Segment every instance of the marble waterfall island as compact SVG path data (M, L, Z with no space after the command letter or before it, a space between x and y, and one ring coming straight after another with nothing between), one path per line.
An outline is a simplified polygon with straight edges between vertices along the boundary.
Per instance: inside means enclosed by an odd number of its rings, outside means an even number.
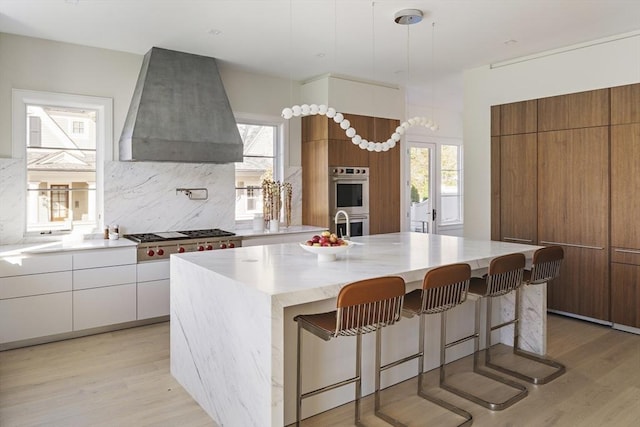
M220 426L281 426L293 423L295 416L296 327L292 317L298 314L332 310L340 288L349 282L384 275L400 275L407 283L407 291L418 288L426 272L433 267L458 262L468 262L476 274L483 274L494 257L516 252L524 253L529 263L537 246L416 233L394 233L353 238L356 244L334 262L318 262L315 254L306 252L296 243L237 248L233 250L189 253L171 256L171 373L211 417ZM315 337L305 336L304 366L313 368L304 373L304 389L318 387L353 374L354 347L347 337L320 343ZM522 342L526 343L525 349L541 354L545 353L546 285L525 288L523 297ZM383 357L388 348L392 353L387 357L401 357L415 351L417 319L404 319L383 331ZM353 400L353 388L345 387L304 402L303 413L305 417ZM474 301L468 301L451 311L448 324L453 335L473 331ZM368 334L363 339L363 394L373 392L374 339ZM383 387L416 376L414 365L405 368L397 367L383 381ZM496 319L513 313L513 299L504 298L501 304L494 304ZM427 340L438 339L439 317L430 315L427 327ZM437 367L438 348L425 355L425 371ZM471 354L472 344L450 352L451 360ZM496 341L510 343L510 336L496 334Z

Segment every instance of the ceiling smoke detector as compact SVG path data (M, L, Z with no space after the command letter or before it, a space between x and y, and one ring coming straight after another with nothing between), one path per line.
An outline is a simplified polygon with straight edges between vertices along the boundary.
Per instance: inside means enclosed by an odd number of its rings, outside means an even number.
M422 11L415 9L404 9L395 13L394 20L397 24L405 25L409 25L418 23L422 21L423 15Z

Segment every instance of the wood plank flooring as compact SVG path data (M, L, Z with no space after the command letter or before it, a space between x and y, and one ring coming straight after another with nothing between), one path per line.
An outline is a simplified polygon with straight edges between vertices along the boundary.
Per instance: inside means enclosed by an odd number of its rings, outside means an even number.
M158 324L26 348L0 352L0 427L26 426L215 426L206 414L177 383L169 373L169 324ZM504 411L493 412L437 388L429 388L430 392L471 412L476 426L640 426L640 336L565 317L549 315L549 356L558 359L567 365L567 373L549 384L529 387L529 396ZM414 395L417 382L413 379L384 390L382 400L385 411L406 421L412 426L455 426L461 419ZM352 425L354 405L348 404L304 421L303 426L333 426ZM474 385L463 371L470 369L470 360L466 358L451 364L452 381ZM367 396L363 404L363 422L369 426L387 426L372 415L373 399ZM437 372L429 372L426 378L426 384L437 384Z

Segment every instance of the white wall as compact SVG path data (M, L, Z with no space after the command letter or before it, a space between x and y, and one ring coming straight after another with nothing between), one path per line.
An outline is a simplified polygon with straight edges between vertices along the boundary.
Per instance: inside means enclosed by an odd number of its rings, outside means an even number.
M590 43L527 58L519 62L492 68L486 66L466 71L464 86L464 145L465 153L464 208L465 214L464 237L490 239L490 106L499 104L617 86L640 82L640 32L635 32Z

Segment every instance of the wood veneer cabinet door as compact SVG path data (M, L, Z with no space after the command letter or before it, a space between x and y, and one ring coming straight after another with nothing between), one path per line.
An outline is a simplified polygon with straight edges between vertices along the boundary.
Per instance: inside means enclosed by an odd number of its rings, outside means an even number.
M329 171L328 158L328 140L318 141L302 142L302 165L303 169L302 178L302 186L303 190L302 199L302 222L306 225L313 225L321 227L329 227L329 186L328 175Z
M501 105L500 124L500 136L527 133L532 133L537 131L537 100L524 101Z
M499 105L494 105L496 106L491 106L491 136L500 136L501 132L500 128L500 124L501 106Z
M611 285L612 313L611 320L615 323L633 327L640 328L640 265L635 265L615 263L611 263Z
M634 123L640 123L640 83L636 84L611 88L611 125Z
M611 243L613 247L640 249L640 123L634 124L611 126Z
M374 140L374 118L372 117L350 114L344 114L345 119L349 120L351 127L355 129L357 133L364 139L370 140ZM336 123L332 118L326 118L328 125L328 135L329 139L342 140L347 141L351 143L351 139L346 135L345 130L340 127L340 124Z
M506 136L500 137L500 226L501 240L513 242L534 244L537 239L537 133Z
M344 166L365 167L369 166L369 152L360 148L352 143L351 141L339 140L329 140L329 166Z
M600 89L591 91L538 99L538 132L568 129L574 129L588 127L604 126L609 124L609 89Z
M400 144L386 152L370 152L362 150L369 154L370 186L370 197L369 222L370 234L376 234L396 232L400 231L400 214L401 210L400 199ZM376 118L374 121L375 125L375 136L380 140L385 140L389 138L399 124L398 120Z
M501 240L501 202L500 198L501 192L501 178L500 171L501 167L500 160L501 156L500 151L500 136L492 136L491 139L491 240L497 241Z
M549 308L609 321L608 233L609 221L609 156L608 127L601 127L538 133L538 236L540 244L562 244L565 250L565 258L560 278L550 287L548 300Z

